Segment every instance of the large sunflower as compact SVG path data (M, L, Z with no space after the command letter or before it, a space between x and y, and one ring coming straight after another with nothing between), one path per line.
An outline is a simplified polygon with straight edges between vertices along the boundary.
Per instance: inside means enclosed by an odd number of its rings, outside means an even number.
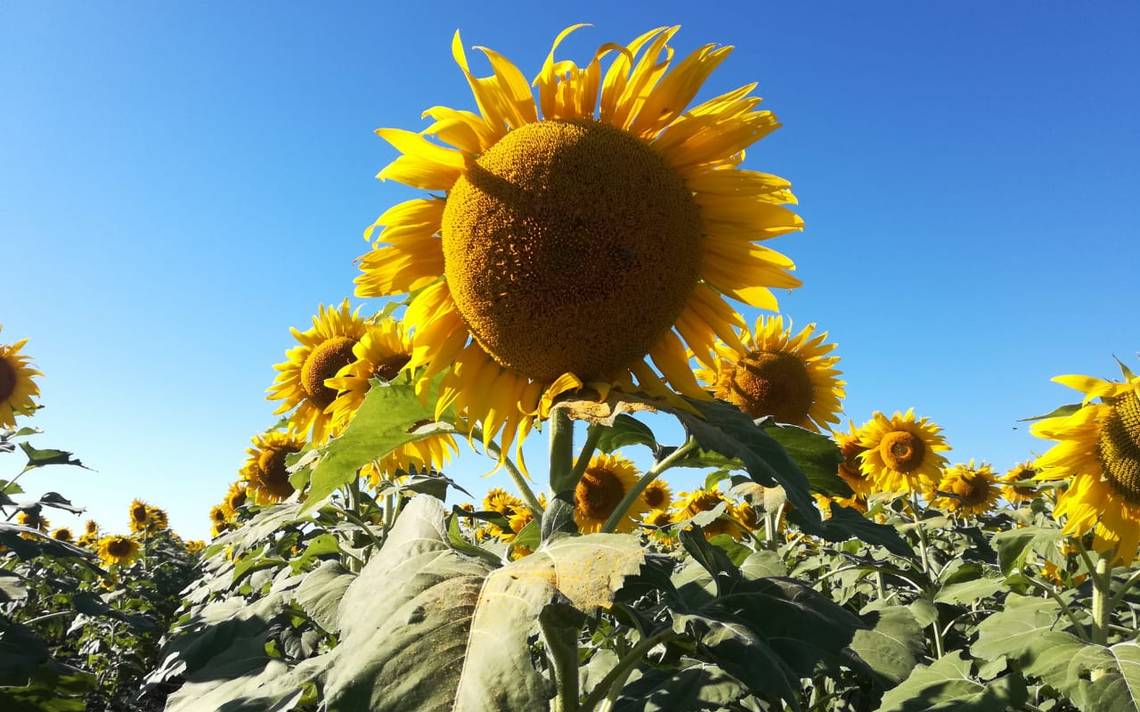
M37 406L33 400L40 393L38 384L34 382L34 377L43 375L40 371L32 367L28 356L19 353L28 340L24 339L8 345L0 344L0 428L14 428L16 415L29 415L34 412Z
M1140 378L1126 373L1124 382L1114 382L1088 376L1066 375L1053 380L1086 394L1082 406L1072 414L1043 419L1032 426L1031 432L1038 437L1060 441L1036 460L1039 480L1068 479L1068 487L1058 495L1054 513L1057 518L1066 517L1063 533L1079 537L1092 530L1094 534L1094 548L1103 553L1112 552L1114 564L1128 566L1135 559L1140 539Z
M574 497L574 519L581 533L597 533L613 513L627 493L634 487L640 476L633 463L619 454L598 454L591 459L575 488ZM642 497L636 497L614 530L621 532L631 532L643 513L650 509Z
M268 399L284 401L274 413L281 414L293 411L289 417L289 428L292 432L311 435L314 444L323 444L334 432L330 427L332 416L327 410L337 396L337 391L324 383L354 360L353 348L365 333L366 326L358 311L351 311L347 298L338 308L320 306L317 315L313 317L313 327L303 332L291 327L291 332L300 345L288 350L285 361L274 366L279 373L269 391Z
M755 418L770 416L778 421L816 430L838 421L841 400L845 394L845 382L838 378L841 372L835 368L839 358L831 355L836 344L826 342L827 333L814 334L815 324L810 324L794 335L790 324L785 328L782 317L766 318L760 317L752 333L745 331L741 339L745 349L737 349L718 342L716 349L716 361L697 371L697 378L712 387L718 397L731 403Z
M326 380L326 385L338 394L325 411L331 416L331 432L338 433L345 429L363 402L374 378L387 382L394 380L411 360L413 345L399 322L391 318L381 317L368 325L364 334L352 349L353 360L333 377ZM368 471L374 485L384 476L414 467L418 470L441 468L458 448L451 434L441 433L401 446L384 456Z
M933 505L953 513L963 515L980 515L989 511L999 498L1001 491L991 466L985 463L976 466L972 460L967 464L957 464L945 469L936 489L930 491L929 496Z
M666 384L695 397L705 397L690 371L685 345L708 363L717 335L733 347L740 346L733 330L744 322L722 295L765 309L777 309L771 289L798 287L791 260L755 242L803 228L801 219L783 205L796 202L784 178L739 168L746 148L779 126L774 114L759 110L750 84L685 110L709 75L732 49L706 44L669 69L674 54L668 43L679 28L657 28L626 45L604 44L585 68L553 57L556 48L578 25L561 32L537 77L537 104L524 74L500 54L482 47L494 74L479 79L472 74L458 32L451 51L472 89L479 114L436 106L424 112L435 121L420 134L392 128L377 131L403 154L377 175L440 194L401 203L384 212L366 234L383 225L371 252L362 257L356 293L364 298L418 291L403 320L415 337L412 367L428 364L417 383L422 390L436 373L445 371L436 410L455 406L459 415L481 423L487 440L502 430L502 450L523 437L559 394L581 388L602 396L613 386L662 394ZM648 355L661 377L645 362Z
M302 436L295 434L278 431L269 431L253 437L253 447L247 449L248 457L240 472L242 479L246 482L248 493L257 504L267 504L280 501L293 495L294 489L290 482L286 462L286 457L303 449L305 442Z
M946 461L939 453L950 449L941 433L941 428L927 418L916 418L912 408L904 414L896 412L889 418L879 411L861 429L860 444L867 450L861 454L861 471L872 480L874 489L885 492L915 491L924 492L936 485Z

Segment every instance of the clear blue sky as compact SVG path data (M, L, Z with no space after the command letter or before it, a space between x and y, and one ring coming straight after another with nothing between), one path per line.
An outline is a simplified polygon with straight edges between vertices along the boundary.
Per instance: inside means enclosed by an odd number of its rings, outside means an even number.
M317 305L350 296L363 227L408 191L372 177L394 154L371 130L381 126L418 128L420 110L439 103L471 109L472 101L448 50L452 32L504 52L533 77L558 30L573 22L594 22L562 48L582 62L601 41L626 40L655 25L680 23L679 52L713 40L738 47L707 87L714 93L754 80L785 126L750 152L748 166L791 178L809 229L775 244L798 262L805 286L782 301L797 322L816 321L836 338L849 386L846 413L860 422L874 409L916 408L944 425L958 459L984 458L1003 468L1041 447L1015 421L1065 402L1067 392L1047 379L1067 371L1113 375L1112 353L1134 360L1140 341L1138 171L1140 160L1140 6L1133 2L781 3L596 3L416 3L1 3L0 14L0 314L5 340L30 336L29 351L44 372L40 445L71 448L98 472L56 468L27 476L32 493L57 488L113 527L123 527L128 500L138 495L170 510L174 527L191 537L205 534L207 510L233 478L250 436L275 421L263 394L289 341L288 326L304 326ZM453 472L480 491L482 464L465 457Z

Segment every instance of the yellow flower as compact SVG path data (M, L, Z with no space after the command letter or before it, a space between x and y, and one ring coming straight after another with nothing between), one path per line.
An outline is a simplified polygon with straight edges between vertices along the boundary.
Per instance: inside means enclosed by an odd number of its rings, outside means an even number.
M817 493L812 493L824 519L830 519L832 515L832 507L836 505L857 511L861 513L866 513L867 507L865 498L857 494L851 497L844 498L824 495Z
M718 342L716 349L717 361L697 371L697 377L712 388L718 398L732 403L754 418L770 416L779 422L792 424L817 431L831 423L837 423L841 400L845 394L845 382L839 379L838 357L830 355L836 344L826 343L827 333L815 334L815 324L810 324L795 335L790 324L785 328L782 317L762 318L757 320L753 332L744 331L741 339L744 349L735 349Z
M553 57L556 47L577 25L560 33L537 78L538 104L523 73L499 53L480 47L492 63L493 77L474 77L457 32L451 51L472 88L479 114L436 106L426 112L435 122L421 133L387 128L377 132L402 154L378 176L444 195L407 201L385 211L365 235L382 226L356 280L358 297L376 297L418 291L403 318L416 343L410 369L427 364L416 385L424 390L436 373L445 372L436 406L438 413L454 405L459 416L481 424L487 441L502 431L502 451L521 441L558 395L579 389L603 397L613 387L665 395L667 383L692 397L706 397L691 374L685 344L707 362L717 336L739 347L733 328L744 324L723 295L766 310L778 307L770 288L798 287L790 259L756 242L803 228L801 219L784 206L796 202L785 179L738 168L744 149L779 126L771 112L757 110L752 84L688 107L705 80L731 49L707 44L668 70L674 52L667 44L679 28L656 28L623 47L603 45L585 68Z
M188 553L194 554L198 554L204 551L206 545L204 541L198 540L187 540L185 543L185 547Z
M1086 394L1082 406L1070 415L1042 419L1032 426L1031 431L1035 436L1059 442L1036 460L1037 480L1067 480L1069 486L1057 496L1054 517L1067 519L1062 530L1067 535L1081 537L1092 530L1094 548L1103 554L1110 554L1115 565L1128 566L1135 559L1140 538L1140 378L1128 374L1125 382L1114 382L1088 376L1066 375L1053 380Z
M692 491L679 493L676 508L675 520L679 521L691 518L702 512L711 511L722 503L727 504L723 514L716 520L704 526L704 534L708 538L721 534L728 534L738 539L741 535L742 531L729 520L737 517L736 508L732 501L719 490L713 489L700 488Z
M15 416L31 415L37 407L33 399L41 393L33 377L44 375L40 371L32 367L28 357L19 353L28 340L24 339L12 344L0 344L0 428L15 428Z
M229 518L225 509L222 505L218 505L211 508L209 515L211 522L211 528L212 536L216 537L226 530L230 527Z
M21 510L17 516L17 523L22 526L41 531L46 532L50 526L49 520L42 515L37 504L37 509L29 510ZM24 539L34 539L33 535L21 534Z
M1033 482L1037 472L1032 461L1016 464L1000 479L1005 485L1002 489L1002 493L1006 500L1013 504L1019 504L1033 500L1037 495L1037 489Z
M101 538L98 545L98 556L105 566L117 565L122 566L128 566L138 558L140 548L138 542L131 538L119 535L113 535Z
M957 464L945 469L935 491L929 493L932 505L956 514L967 515L980 515L989 511L999 498L1001 491L991 466L984 463L976 467L972 459L968 464ZM940 496L943 493L955 496Z
M325 384L327 380L337 375L340 370L354 360L353 348L365 333L365 321L358 315L359 309L353 313L346 298L339 308L320 306L317 316L313 316L313 327L303 332L293 327L291 332L300 345L287 351L285 361L274 366L279 373L269 391L269 399L284 401L274 413L281 414L293 411L289 417L289 432L303 435L310 434L314 444L323 444L335 431L331 426L332 416L327 410L337 396L336 390Z
M927 491L937 483L946 459L937 453L949 450L939 426L925 417L916 419L912 408L903 414L896 411L890 419L880 412L875 412L871 420L863 426L859 442L866 450L861 456L861 472L871 479L874 489L884 492Z
M624 497L637 483L640 475L632 462L618 454L599 454L592 457L574 491L574 519L581 534L599 532L606 521L614 512ZM642 497L637 497L617 525L614 531L627 532L634 530L635 523L648 508Z
M99 525L92 519L90 519L85 522L84 527L85 534L98 534L99 530Z
M294 488L290 482L286 462L286 457L303 449L305 442L301 436L279 431L268 431L254 437L252 441L254 447L247 449L248 457L240 472L241 478L246 482L248 495L258 504L267 504L284 500L293 494Z
M346 428L364 400L373 378L387 382L395 380L411 359L413 346L399 322L387 317L380 317L367 325L365 333L352 349L353 360L333 377L326 380L326 385L338 394L326 410L332 420L331 432L340 433ZM452 436L446 432L400 446L384 456L366 473L361 474L370 478L374 487L383 479L401 470L407 472L413 467L418 471L441 468L458 448Z
M230 484L221 506L228 520L232 520L236 516L237 512L246 502L248 498L248 488L245 482L239 481Z
M743 501L735 506L735 518L751 532L759 528L762 522L760 513L748 501Z
M861 470L860 457L866 450L861 443L861 432L851 421L848 433L832 432L843 458L838 467L838 474L848 485L856 496L866 497L873 491L872 482L865 473Z
M647 529L650 540L665 548L672 548L675 544L676 538L673 532L666 528L674 523L674 514L671 509L665 508L652 509L643 516L641 526Z
M509 521L526 507L522 500L500 488L492 488L485 496L483 502L483 510L498 513ZM485 538L490 536L497 537L507 542L514 538L514 534L493 523L486 523L482 528L483 532L476 534L480 538Z
M131 504L128 511L129 517L129 525L131 533L154 532L168 528L168 516L164 510L150 505L136 498Z
M54 539L70 543L74 541L74 536L69 527L59 527L51 532L51 537Z
M641 498L648 509L655 510L669 510L672 504L673 498L671 489L668 483L661 479L655 479L646 486L642 492Z

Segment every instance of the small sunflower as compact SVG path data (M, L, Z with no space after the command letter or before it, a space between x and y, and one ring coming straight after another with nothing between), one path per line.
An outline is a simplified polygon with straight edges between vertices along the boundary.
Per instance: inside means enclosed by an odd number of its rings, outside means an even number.
M710 538L719 534L728 534L738 539L741 534L740 529L732 524L731 520L736 518L736 505L723 493L717 489L700 488L689 492L682 492L678 494L675 517L677 521L688 519L702 512L711 511L722 503L726 505L724 512L718 519L704 526L704 533L706 537Z
M128 512L129 525L131 533L137 533L145 531L149 528L150 522L150 506L138 498L131 502Z
M524 502L519 498L500 488L492 488L485 496L482 504L484 511L496 512L508 520L508 526L512 519L526 508ZM504 541L511 541L518 530L509 531L493 523L488 522L481 529L481 538L496 537Z
M84 534L98 534L99 530L99 525L92 519L90 519L85 522L84 527Z
M186 552L193 554L198 554L205 550L206 545L204 541L198 540L187 540L185 543Z
M652 509L644 515L641 524L647 531L650 540L667 549L671 549L676 544L676 537L672 530L668 528L674 523L674 512L668 508Z
M937 483L946 460L938 453L949 450L940 428L926 417L916 418L912 408L903 414L896 411L890 418L877 411L861 430L860 443L866 450L861 456L861 472L871 479L874 489L881 492L927 491Z
M28 339L24 339L11 344L0 344L0 428L15 428L15 416L31 415L37 407L33 399L40 394L39 387L33 378L44 375L32 366L28 357L20 353Z
M813 496L819 508L824 519L830 519L832 515L832 508L836 505L857 511L861 513L866 513L868 508L865 498L857 494L851 497L846 498L823 495L815 492Z
M502 451L522 440L559 394L582 389L604 396L612 387L665 394L667 384L696 398L706 397L692 376L685 345L707 360L717 335L737 347L734 329L744 323L723 296L765 309L777 309L771 289L798 287L790 259L756 242L802 229L802 220L785 206L796 202L786 179L738 167L745 149L779 126L771 112L759 110L750 84L687 109L708 76L729 54L730 48L706 44L669 70L676 27L654 29L625 46L603 44L586 67L554 58L555 49L578 25L560 33L536 80L537 102L523 73L502 55L483 47L494 74L480 79L472 74L458 32L451 52L470 84L479 114L437 106L426 112L435 122L421 133L387 128L376 132L402 154L377 176L443 195L404 202L386 210L364 236L383 226L356 279L358 297L377 297L417 291L403 319L417 343L410 367L426 366L417 383L424 389L436 373L444 372L436 412L454 406L459 416L482 424L486 439L502 432Z
M831 423L837 423L841 400L845 395L845 382L838 378L842 373L834 367L840 359L832 354L836 344L826 342L827 332L815 334L815 324L810 324L795 335L790 324L785 328L782 317L765 318L761 317L750 334L746 329L740 339L745 349L734 349L722 343L716 345L716 363L697 370L697 378L713 389L718 398L732 403L754 418L770 416L779 422L792 424L817 431Z
M606 521L614 512L624 497L636 484L639 478L639 473L633 463L619 454L598 454L591 459L574 490L574 518L580 532L585 533L599 532ZM614 529L620 532L628 532L633 530L637 519L649 508L641 497L637 497Z
M222 507L225 512L228 519L233 519L236 515L238 511L246 502L248 498L248 486L246 482L238 481L231 484L228 489L223 500Z
M743 501L735 506L735 519L750 531L754 531L762 526L762 516L760 512L754 508L750 502Z
M860 464L860 456L867 450L860 442L862 435L861 431L855 427L854 423L850 421L848 433L833 432L834 439L839 448L843 458L838 467L838 475L851 488L855 495L865 497L873 491L872 482L862 470Z
M305 445L304 437L296 434L279 431L268 431L254 437L252 441L253 447L247 449L248 457L240 472L241 478L246 482L248 495L258 504L268 504L286 499L294 493L294 488L290 482L286 462L286 456L301 451Z
M667 482L661 479L655 479L646 486L642 492L641 499L649 510L667 510L671 507L673 500L672 490Z
M1036 498L1038 491L1033 481L1038 472L1032 461L1027 461L1016 465L1006 472L1000 481L1005 484L1002 489L1002 494L1007 501L1015 505L1030 501Z
M1140 539L1140 379L1125 370L1124 382L1115 382L1088 376L1069 375L1057 377L1055 381L1086 394L1081 407L1069 415L1043 419L1032 426L1031 431L1035 436L1059 442L1034 462L1040 471L1035 477L1039 480L1067 480L1068 486L1058 496L1053 516L1066 519L1062 532L1080 538L1092 530L1094 548L1103 554L1111 554L1115 565L1128 566L1135 559Z
M229 517L225 509L222 505L217 505L211 508L209 515L211 523L211 531L213 537L217 537L223 532L230 528Z
M129 537L118 535L113 535L101 538L98 545L98 555L105 566L128 566L138 558L140 548L138 542Z
M70 528L66 527L59 527L51 532L51 537L54 539L70 543L74 541L74 536Z
M957 464L945 469L936 489L930 492L930 498L933 505L958 515L980 515L990 511L999 498L1001 491L991 466L984 463L976 466L972 460L967 464Z
M274 366L279 373L269 391L268 399L284 401L274 413L281 414L292 411L289 417L289 432L311 436L313 444L321 445L335 433L331 426L333 417L327 410L337 397L337 391L325 383L354 360L353 349L366 332L366 323L359 315L359 310L351 311L347 298L338 308L319 306L318 315L313 317L313 327L304 332L292 327L291 332L300 345L287 351L285 361Z
M152 506L148 506L148 512L150 523L148 531L155 532L165 530L169 528L169 521L167 512L159 507Z
M36 505L38 509L26 510L21 510L17 516L17 522L22 526L46 532L50 526L49 520L44 517Z

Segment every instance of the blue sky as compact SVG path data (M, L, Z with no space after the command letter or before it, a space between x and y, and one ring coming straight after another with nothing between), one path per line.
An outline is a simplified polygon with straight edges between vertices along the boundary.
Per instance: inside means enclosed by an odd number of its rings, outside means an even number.
M558 30L575 22L592 22L559 50L582 61L603 41L626 41L655 25L680 23L679 53L714 40L737 48L706 87L709 95L753 81L785 126L750 152L747 166L790 178L808 230L772 243L797 261L805 287L782 297L783 310L798 322L816 321L837 340L848 385L847 414L861 423L872 411L915 408L944 425L956 459L980 458L1004 468L1041 447L1016 419L1049 410L1068 396L1048 378L1068 371L1114 375L1113 353L1134 362L1140 345L1138 310L1140 107L1140 6L1134 3L700 3L497 4L255 3L3 3L0 8L0 169L1 339L32 338L28 350L45 373L38 445L71 448L97 471L45 469L25 478L29 491L61 490L111 527L124 527L128 500L137 495L169 509L174 526L189 537L205 535L207 511L234 476L250 436L275 421L263 396L295 326L305 326L318 305L350 296L363 227L410 191L372 178L394 154L371 130L381 126L419 128L422 109L437 104L474 107L449 51L451 33L460 27L466 44L493 46L533 77ZM478 491L507 480L479 481L484 464L466 456L451 471Z

